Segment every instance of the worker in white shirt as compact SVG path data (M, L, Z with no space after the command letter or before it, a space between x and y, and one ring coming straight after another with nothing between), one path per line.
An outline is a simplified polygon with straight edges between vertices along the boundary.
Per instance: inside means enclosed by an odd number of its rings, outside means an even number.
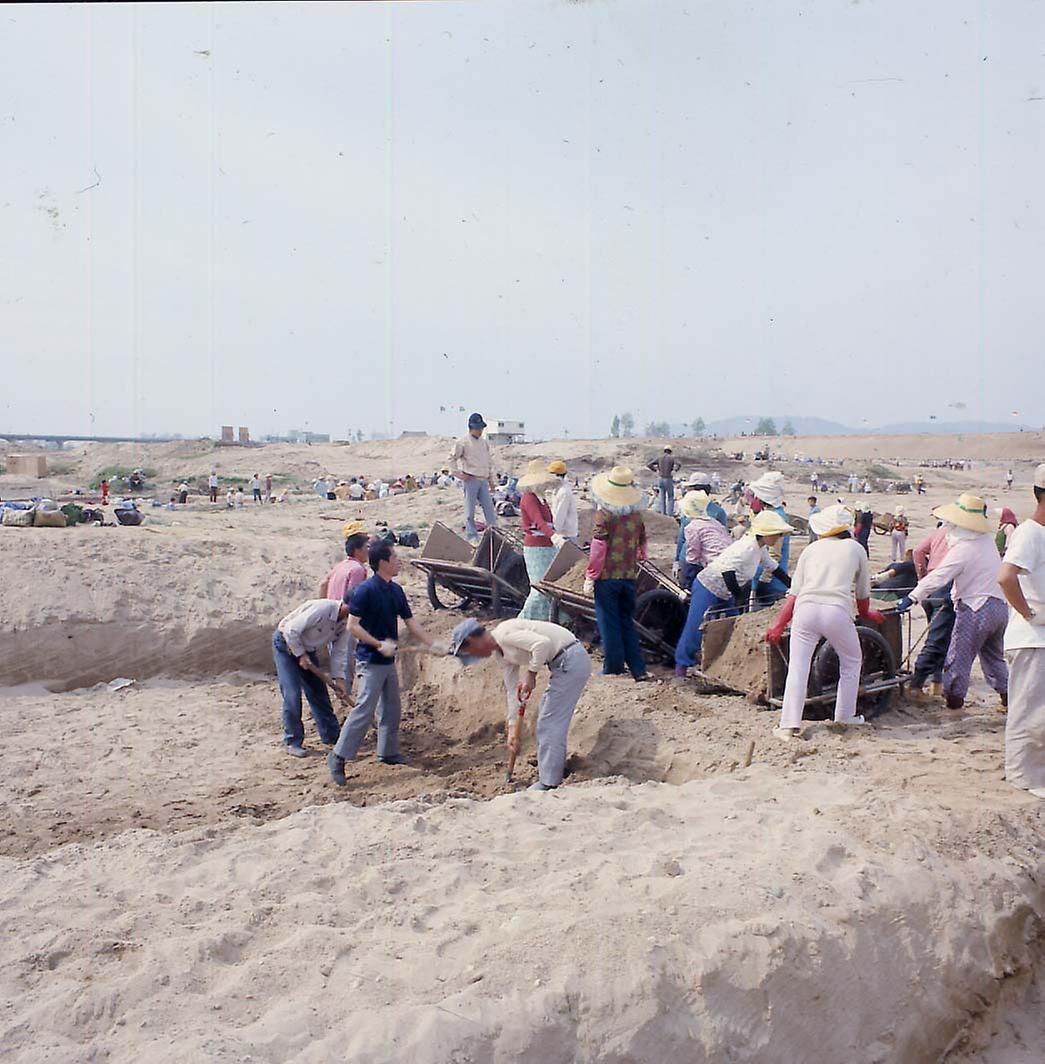
M548 465L547 471L557 479L558 487L553 498L552 505L553 523L555 531L565 539L577 544L579 540L579 526L576 500L571 486L567 478L567 467L563 461L555 460Z
M998 579L1011 608L1004 639L1010 665L1008 714L1005 741L1005 779L1013 786L1024 789L1039 799L1045 799L1045 463L1036 468L1033 485L1036 508L1031 518L1018 526L1011 536Z
M208 480L208 486L211 503L216 503L218 494L219 480L216 467L212 467Z
M303 747L304 732L301 715L301 696L304 691L322 743L332 745L338 740L340 724L332 708L325 680L320 677L316 652L323 646L330 645L331 668L337 693L342 698L348 697L345 680L350 639L348 626L349 606L341 600L318 599L305 602L280 621L272 638L273 656L283 698L282 715L284 745L288 754L299 758L307 756Z
M871 584L868 556L852 536L855 516L843 505L832 505L810 516L810 526L819 538L805 549L800 557L784 607L765 638L778 645L790 620L791 624L790 651L780 724L775 734L786 740L798 735L802 721L812 656L821 639L826 639L838 654L839 674L834 719L838 723L864 723L856 713L862 658L860 643L853 617L854 586L858 614L880 625L884 615L870 609Z
M476 619L465 620L454 628L450 649L466 666L496 654L501 665L506 693L509 748L518 753L521 739L519 728L520 709L533 693L539 670L546 666L550 674L549 684L540 702L536 725L539 779L529 789L539 791L551 791L561 784L565 769L568 731L577 703L592 672L591 661L583 646L570 631L556 624L517 618L502 622L489 631Z
M479 539L474 517L477 502L481 505L488 529L497 526L497 517L491 492L496 486L492 465L492 457L488 441L482 437L487 426L481 414L473 412L468 421L468 434L456 441L450 456L451 465L456 476L463 481L465 498L465 530L468 541L475 542Z

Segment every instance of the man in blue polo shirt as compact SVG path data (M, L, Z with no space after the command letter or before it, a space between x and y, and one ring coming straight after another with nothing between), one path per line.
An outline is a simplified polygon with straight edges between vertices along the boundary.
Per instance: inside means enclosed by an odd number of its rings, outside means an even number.
M357 642L356 659L361 682L357 702L341 729L338 740L327 760L333 782L340 786L346 785L345 762L354 760L379 707L377 755L381 762L391 765L405 764L408 760L399 752L399 729L401 714L400 690L395 659L400 618L409 632L434 654L448 654L449 647L435 641L414 619L404 591L394 580L400 571L401 563L391 543L382 540L370 545L369 563L374 575L356 587L349 602L348 629Z

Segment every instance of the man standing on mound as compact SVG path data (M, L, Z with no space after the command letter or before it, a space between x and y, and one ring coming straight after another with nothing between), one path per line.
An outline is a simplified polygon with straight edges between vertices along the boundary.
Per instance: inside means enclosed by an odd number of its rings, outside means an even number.
M539 670L547 665L551 677L538 709L536 727L539 779L530 789L540 791L554 790L563 780L566 759L568 731L576 705L592 672L591 661L583 646L569 630L550 622L517 618L502 622L489 631L476 619L465 620L454 628L450 649L466 666L496 654L502 669L507 699L508 746L517 754L520 748L519 711L533 692Z
M401 618L410 633L435 654L446 654L450 648L433 640L414 619L402 587L394 581L402 566L391 543L382 540L372 544L369 550L369 564L374 574L354 589L349 602L348 630L357 641L356 656L360 686L355 706L342 727L339 738L328 756L328 764L333 782L340 786L346 785L345 762L354 760L377 711L378 713L377 757L384 764L401 765L408 761L399 751L399 729L401 714L400 690L395 659L398 646L398 623Z

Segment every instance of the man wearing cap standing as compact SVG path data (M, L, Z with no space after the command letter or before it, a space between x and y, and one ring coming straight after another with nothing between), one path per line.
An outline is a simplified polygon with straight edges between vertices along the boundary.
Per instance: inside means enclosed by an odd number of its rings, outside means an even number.
M956 502L935 508L932 512L945 525L948 548L943 562L919 581L915 589L897 603L897 613L906 613L916 601L920 603L953 580L952 597L955 608L955 621L943 673L944 693L948 709L962 708L969 687L973 661L978 657L986 680L999 696L1002 708L1007 704L1008 671L1004 655L1004 640L1008 611L998 581L999 560L984 499L964 493Z
M557 487L552 503L553 522L556 533L575 544L579 544L579 526L576 500L566 475L567 471L566 464L560 460L555 460L548 465L547 470L555 479Z
M674 472L680 468L678 461L674 459L671 447L665 447L661 456L648 464L648 468L658 474L658 482L659 496L658 504L660 512L671 517L674 513L675 499Z
M476 542L479 537L474 518L476 503L481 504L487 527L497 527L497 517L491 491L496 487L489 443L483 436L486 424L481 414L473 412L468 421L468 434L455 442L450 457L451 467L457 478L463 482L465 498L465 524L466 536L470 542Z
M455 627L449 650L466 665L496 655L502 668L507 704L508 746L517 754L520 747L519 723L520 711L534 690L538 672L546 665L550 675L548 686L540 702L536 725L539 779L530 790L545 791L556 789L563 780L567 751L568 730L578 701L592 672L591 661L583 646L570 631L554 623L519 619L503 621L488 632L478 620L465 620Z
M1045 463L1036 468L1033 487L1036 509L1031 519L1018 526L1011 535L999 576L999 583L1011 608L1004 639L1010 666L1008 719L1006 725L1005 766L1007 780L1014 786L1025 789L1038 798L1045 798Z

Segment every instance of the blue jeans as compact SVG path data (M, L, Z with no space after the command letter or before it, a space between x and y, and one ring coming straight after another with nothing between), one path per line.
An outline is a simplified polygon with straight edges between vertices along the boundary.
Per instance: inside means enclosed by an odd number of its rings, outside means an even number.
M702 584L699 579L695 579L692 584L689 610L685 626L676 648L675 662L677 668L687 668L699 664L703 635L701 628L707 613L726 610L732 606L732 601L721 599L715 595Z
M487 527L497 527L497 517L488 481L480 478L473 478L463 482L465 501L465 519L466 537L471 540L478 538L474 517L477 502L481 505L485 518Z
M659 498L660 512L668 516L672 516L674 512L675 492L674 482L672 478L660 478L659 483Z
M634 622L636 599L636 584L634 580L600 579L595 582L595 598L596 620L602 641L604 657L603 675L623 674L625 663L635 679L645 676L646 668Z
M336 742L341 728L332 707L326 685L317 675L301 668L296 657L290 651L281 632L277 630L272 638L273 656L283 698L282 711L283 741L286 746L300 746L304 739L301 697L304 691L322 743L329 745ZM318 664L314 653L309 653L309 659Z

